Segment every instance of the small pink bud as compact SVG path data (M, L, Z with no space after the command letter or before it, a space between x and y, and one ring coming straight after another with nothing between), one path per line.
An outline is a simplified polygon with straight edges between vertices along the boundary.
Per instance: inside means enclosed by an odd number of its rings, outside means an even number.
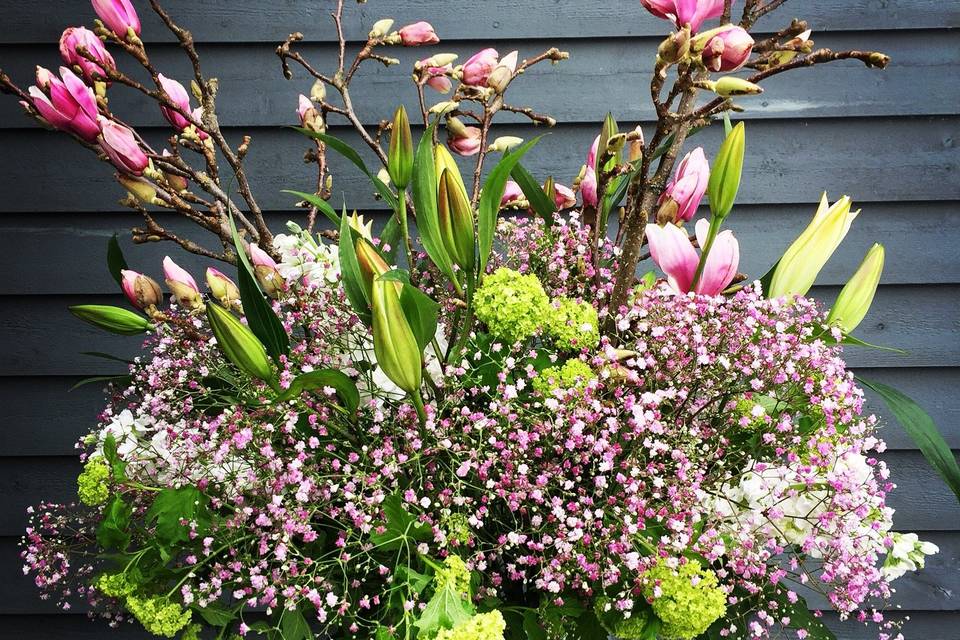
M116 70L116 65L112 55L108 52L103 43L92 31L83 27L69 27L62 34L59 45L62 58L67 65L79 67L85 80L90 83L99 80L107 81L107 70ZM81 49L88 55L85 56L80 53Z
M322 116L313 103L306 95L300 94L298 100L297 114L300 120L302 127L313 132L322 133L326 130L325 123Z
M147 309L158 306L162 300L162 291L158 283L148 276L131 270L121 270L121 283L122 289L131 304L141 309Z
M401 41L404 46L417 46L429 44L437 44L440 40L431 24L425 21L421 21L405 26L399 30Z
M501 59L497 66L492 70L487 80L487 85L498 93L503 93L513 78L517 66L518 58L518 51L513 51Z
M452 152L465 157L475 155L480 151L481 145L481 131L479 128L470 126L461 126L459 134L455 133L448 128L447 146Z
M149 164L149 159L141 148L132 130L126 127L101 116L99 120L102 131L99 141L100 147L109 158L116 168L123 172L139 176Z
M264 251L256 243L251 243L248 248L250 256L251 262L254 268L254 274L266 294L271 297L275 297L286 288L286 283L279 271L278 266L271 256Z
M425 84L439 93L444 94L448 93L452 87L452 82L449 76L453 71L452 64L437 66L429 64L430 58L421 61L419 71L421 78L425 78Z
M577 201L576 195L572 189L564 185L555 183L554 186L554 198L557 211L575 206Z
M524 195L519 185L514 181L508 180L505 185L504 193L501 202L501 207L509 207L515 204L519 201L523 200Z
M218 270L212 267L208 267L205 274L207 284L212 296L226 308L237 307L240 299L239 287L227 276Z
M96 99L93 90L89 87L67 67L60 67L62 81L46 69L37 67L37 85L28 89L29 94L33 99L33 105L44 119L56 129L73 133L89 142L96 140L100 132Z
M486 86L487 80L490 74L497 65L499 58L499 54L497 50L492 48L486 48L476 53L467 60L461 68L463 84L474 86Z
M130 0L92 0L92 5L99 18L122 40L126 40L131 28L138 37L141 32L141 26L139 18Z
M166 284L181 306L189 310L196 310L203 306L202 297L194 278L185 270L176 264L168 256L163 259L163 267Z
M737 25L729 28L712 37L707 43L702 54L703 64L709 69L716 72L730 72L739 69L749 59L754 44L754 40L747 31Z
M688 221L693 218L707 188L709 180L710 168L702 147L698 147L686 155L679 164L673 178L668 184L659 201L661 208L658 218L659 223Z
M182 131L191 125L190 121L180 112L191 113L190 98L188 93L183 85L179 82L173 79L165 77L162 73L157 76L161 87L171 101L178 107L180 111L164 105L160 107L162 113L165 119L175 128L179 131Z

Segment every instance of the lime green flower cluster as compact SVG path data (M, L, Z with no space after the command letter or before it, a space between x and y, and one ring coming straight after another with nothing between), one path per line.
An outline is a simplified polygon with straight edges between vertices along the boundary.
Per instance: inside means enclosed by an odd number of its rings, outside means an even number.
M78 495L82 503L89 506L95 506L103 504L108 500L110 493L109 484L110 470L106 463L100 458L93 458L88 461L77 479Z
M579 302L566 297L557 297L552 304L553 311L547 326L547 332L552 338L555 346L562 350L577 350L596 347L600 340L598 317L596 309L590 304L586 302Z
M94 583L95 588L102 593L107 596L115 598L125 598L135 592L136 588L136 584L129 580L125 573L118 573L116 574L102 574Z
M197 623L186 628L180 636L180 640L200 640L200 632L202 631L203 627Z
M141 597L131 595L127 597L126 602L127 609L144 627L151 634L162 637L172 638L182 629L191 623L192 611L182 609L180 605L171 602L163 596Z
M597 377L589 365L577 359L571 359L566 361L562 367L551 367L543 370L532 382L533 389L543 395L548 396L558 389L576 389L585 387L588 383Z
M712 570L704 569L696 562L689 562L676 569L671 568L662 560L647 573L649 581L643 595L652 600L653 611L663 623L662 634L665 639L690 640L703 633L726 612L726 594L719 586L716 575Z
M505 620L499 611L495 610L490 612L475 615L450 629L441 629L437 634L435 640L502 640L506 627Z
M537 277L531 274L524 275L514 270L503 267L488 275L476 292L473 300L476 317L486 325L492 334L511 343L528 339L533 336L542 328L544 320L550 316L551 310L549 299Z
M594 611L598 619L609 633L620 640L642 640L648 637L647 628L649 617L648 612L643 610L633 613L629 618L625 618L623 614L609 607L610 599L602 596L594 602Z
M436 590L440 591L444 589L449 585L458 593L465 597L469 597L470 587L470 572L463 560L458 555L450 555L444 561L442 566L438 568L434 577Z
M448 542L455 541L466 545L470 538L471 533L468 519L464 514L454 513L446 517L443 521L444 528L446 529Z

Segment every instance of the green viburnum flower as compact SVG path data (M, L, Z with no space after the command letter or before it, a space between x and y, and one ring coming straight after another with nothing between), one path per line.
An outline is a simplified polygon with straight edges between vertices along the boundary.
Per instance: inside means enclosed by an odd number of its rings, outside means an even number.
M454 513L445 518L443 524L447 532L447 542L457 541L461 544L466 544L470 538L470 526L466 516L459 513Z
M547 331L557 348L563 350L579 350L585 348L594 348L599 344L600 338L597 310L588 302L578 302L565 296L554 299L552 306L553 311L547 325Z
M545 320L550 317L552 309L542 285L535 275L523 275L516 271L508 268L499 268L492 274L487 276L475 294L473 300L476 317L486 325L492 334L512 344L532 337L543 327Z
M704 569L696 562L691 561L674 570L662 560L647 573L648 583L644 590L645 597L652 600L653 611L662 622L662 636L669 639L690 640L704 633L712 624L726 612L726 594L719 586L716 575L712 570Z
M130 581L125 573L119 573L115 574L105 574L98 577L94 584L95 588L102 593L107 596L115 598L124 598L134 593L136 589L136 584Z
M189 610L184 610L177 604L162 596L144 597L131 596L126 599L126 606L129 611L143 626L151 634L162 637L172 638L182 629L190 623L193 613Z
M610 605L610 598L600 597L594 602L594 612L604 628L614 637L620 640L641 640L647 637L646 629L649 618L647 611L633 612L629 618L624 617L622 613L613 609Z
M506 625L502 615L498 610L476 615L450 629L440 629L434 640L502 640Z
M589 365L577 359L570 359L561 367L551 367L543 370L532 382L533 389L545 396L550 396L556 389L576 389L585 387L591 381L596 379L596 375Z
M469 597L470 585L470 572L463 560L458 555L450 555L445 559L442 567L438 568L434 577L436 590L441 591L449 585L458 593L465 597Z
M110 469L102 459L94 458L87 462L77 480L79 498L82 503L89 506L97 506L106 502L110 495L109 483L110 475Z
M181 635L180 640L200 640L200 633L203 629L201 625L197 624L193 624L186 628Z

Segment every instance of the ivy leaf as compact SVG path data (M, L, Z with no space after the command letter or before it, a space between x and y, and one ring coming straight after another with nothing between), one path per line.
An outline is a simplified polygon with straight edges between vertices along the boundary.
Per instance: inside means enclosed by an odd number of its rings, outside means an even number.
M314 636L306 619L299 609L289 610L284 609L280 623L281 637L285 640L312 640Z
M419 630L418 637L430 637L434 635L441 629L449 629L471 618L474 613L472 605L461 596L455 589L453 585L449 584L442 589L436 592L428 603L418 619L414 624Z
M399 494L392 494L385 499L382 505L386 520L385 532L371 534L371 539L380 550L386 551L395 550L401 547L405 539L409 538L419 541L431 540L433 534L429 525L420 522L403 508L402 500Z
M208 507L209 498L194 486L186 486L175 489L165 489L158 493L146 515L147 520L156 523L156 536L161 542L171 545L190 540L190 526L181 524L181 520L188 522L195 521L197 525L197 532L202 533L209 528L211 517Z
M118 285L122 285L122 270L127 270L128 266L119 243L117 234L114 234L108 242L107 253L107 264L109 272Z
M96 532L96 537L99 544L107 549L114 548L121 551L125 550L130 542L129 526L133 508L125 502L121 496L115 495L104 510L103 518Z

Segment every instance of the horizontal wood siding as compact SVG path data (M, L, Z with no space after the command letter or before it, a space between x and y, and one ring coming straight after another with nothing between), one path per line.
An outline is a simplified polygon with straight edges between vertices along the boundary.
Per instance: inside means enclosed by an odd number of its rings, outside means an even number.
M960 82L960 3L940 0L796 0L758 26L773 32L796 13L810 21L818 45L834 48L881 48L894 58L889 70L878 73L850 61L771 79L763 96L743 99L749 152L740 202L729 222L744 246L742 270L760 276L809 220L821 192L852 195L863 211L846 242L822 274L815 293L830 302L874 240L888 248L887 268L873 310L858 333L869 342L899 346L906 354L849 349L848 360L861 376L895 385L920 401L939 423L950 446L960 451L960 153ZM123 195L109 169L59 135L32 127L9 97L0 101L0 401L5 412L0 437L0 577L0 637L144 639L133 625L114 630L86 620L80 611L65 613L40 600L19 567L16 544L25 522L25 508L43 499L66 500L75 492L75 441L93 425L104 400L97 384L66 392L85 376L117 372L119 365L78 352L104 351L124 356L135 354L140 341L106 336L74 321L65 309L70 303L120 301L102 261L106 239L138 222L116 204ZM653 115L647 96L648 65L665 29L635 2L532 0L373 0L360 6L350 3L345 29L351 40L363 37L374 21L389 13L401 23L429 18L444 39L443 49L467 56L483 44L531 55L555 44L572 55L561 65L536 67L511 91L510 101L550 113L559 120L526 162L536 175L570 183L604 114L611 109L622 123L649 125ZM220 115L231 139L253 135L248 160L256 193L275 229L302 214L283 189L310 190L311 168L302 164L303 139L284 128L295 123L296 96L312 84L302 73L283 80L273 48L291 31L304 31L303 51L310 59L329 62L335 55L326 1L169 0L164 4L194 32L209 73L220 79ZM899 488L891 497L900 530L916 530L942 548L925 570L898 581L894 617L909 617L907 640L960 640L960 507L891 417L880 422L890 449L883 455ZM0 0L0 67L27 85L35 65L59 66L55 42L64 26L92 21L89 1L23 2ZM374 124L391 113L397 98L413 107L415 94L406 81L410 65L425 50L397 50L401 66L369 69L352 90L364 122ZM155 107L131 92L114 91L110 105L158 145L169 133ZM185 80L189 67L156 19L143 10L145 37L154 60L168 75ZM383 221L382 207L355 169L334 158L336 195ZM123 240L131 264L158 277L161 256L178 251L167 245L134 246ZM862 624L825 615L843 640L875 638ZM529 138L542 132L509 115L495 133ZM714 151L721 133L715 127L692 140ZM185 223L159 216L171 229L208 242ZM205 262L184 256L181 263L198 273ZM333 132L353 142L356 136L334 123ZM885 416L882 406L868 393L868 408Z

